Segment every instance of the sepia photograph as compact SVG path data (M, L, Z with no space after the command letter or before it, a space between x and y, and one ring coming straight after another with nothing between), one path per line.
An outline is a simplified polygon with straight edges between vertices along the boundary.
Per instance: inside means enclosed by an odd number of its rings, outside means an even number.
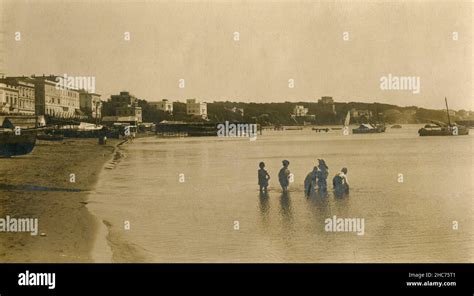
M0 0L0 263L208 263L425 264L474 263L474 198L473 1L264 1L197 0L193 1L72 0ZM403 285L456 286L456 277L409 273ZM24 268L14 284L20 286L42 285L55 290L55 273L42 276Z

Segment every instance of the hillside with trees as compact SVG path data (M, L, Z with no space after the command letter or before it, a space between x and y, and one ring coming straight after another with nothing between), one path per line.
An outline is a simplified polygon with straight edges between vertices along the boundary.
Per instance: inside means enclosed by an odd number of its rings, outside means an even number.
M294 119L291 115L296 105L302 105L308 109L308 114L315 115L313 120L304 120L310 123L320 125L327 125L342 124L347 113L352 109L361 110L369 110L372 114L371 118L364 117L356 118L351 118L351 123L361 123L370 121L385 122L389 124L393 124L426 123L432 120L447 122L447 117L446 110L432 110L413 106L405 107L400 107L395 105L376 103L368 103L354 102L344 103L338 102L334 103L335 107L335 113L324 110L320 104L315 102L254 103L232 102L227 101L223 102L215 102L207 104L208 112L208 120L214 122L245 122L258 123L264 125L295 125L302 124L303 120L298 118ZM191 122L204 121L203 119L190 116L186 114L186 104L182 102L173 102L173 115L154 108L145 100L139 100L138 104L142 109L143 122L152 122L157 123L164 120L187 121ZM104 102L102 112L103 116L113 115L113 111L109 102ZM234 107L244 109L244 115L231 111ZM451 116L452 121L463 119L458 116Z

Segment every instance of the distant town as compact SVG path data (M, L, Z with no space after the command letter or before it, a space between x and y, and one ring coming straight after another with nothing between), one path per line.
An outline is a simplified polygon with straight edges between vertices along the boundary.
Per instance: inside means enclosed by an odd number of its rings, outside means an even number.
M207 102L193 98L188 99L184 102L172 102L166 99L151 102L138 98L127 91L121 91L104 101L100 95L85 88L69 87L61 82L62 76L55 75L29 76L0 77L0 116L26 115L35 116L44 116L48 118L69 119L100 124L126 123L135 125L156 124L165 121L200 122L244 122L257 123L263 126L268 125L333 125L342 124L347 113L351 114L351 123L362 123L370 121L392 123L424 123L431 120L446 121L446 110L433 110L421 108L415 106L401 107L394 105L377 103L343 102L335 102L333 98L329 96L318 98L311 102L257 103L248 103L224 101ZM448 110L452 120L474 120L474 112L465 110Z

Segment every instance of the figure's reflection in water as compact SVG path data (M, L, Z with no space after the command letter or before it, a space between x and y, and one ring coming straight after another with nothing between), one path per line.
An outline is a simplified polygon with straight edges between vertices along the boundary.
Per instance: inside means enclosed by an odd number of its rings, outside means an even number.
M327 197L327 193L322 195L318 192L314 192L308 199L308 201L313 208L318 212L322 214L328 212L329 203L329 199Z
M322 195L317 191L311 194L307 201L310 211L314 220L314 227L318 233L324 233L325 219L329 217L331 213L330 209L329 200L326 193Z
M263 219L263 220L267 220L269 213L270 206L269 201L269 197L268 192L261 191L259 194L259 202L260 200L259 206L260 212Z
M339 189L335 189L334 192L334 197L337 199L345 199L347 198L349 194L348 190Z
M292 219L291 206L291 202L290 195L288 191L284 192L283 191L280 197L280 213L284 221L288 222L289 221Z
M317 194L319 198L326 198L328 197L328 193L326 189L320 189L315 193Z
M334 205L335 209L340 216L350 216L351 210L350 201L348 193L342 192L344 193L334 191Z

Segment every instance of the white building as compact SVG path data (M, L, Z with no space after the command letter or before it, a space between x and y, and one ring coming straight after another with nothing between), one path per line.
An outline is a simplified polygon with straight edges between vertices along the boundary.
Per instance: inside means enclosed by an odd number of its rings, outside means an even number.
M207 118L207 103L203 102L198 102L194 99L187 99L186 106L186 111L187 115L189 115L198 116L203 118Z
M92 93L90 93L84 90L80 90L79 92L80 102L80 109L88 116L92 118L100 118L102 117L102 113L101 113L103 105L101 100L100 98L100 94Z
M47 76L32 76L31 79L35 86L35 109L36 115L48 115L57 118L80 118L82 115L80 108L80 103L79 92L77 89L69 88L62 88L58 87L57 76L53 75Z
M19 92L17 87L13 85L11 85L4 83L0 83L0 113L6 114L10 114L17 113L18 111L18 102Z
M156 109L159 110L170 113L171 115L173 112L173 103L168 101L167 99L163 99L162 101L156 102L149 102L149 106L150 105Z
M296 105L293 110L293 114L296 118L297 117L307 116L308 112L308 108L306 108L302 105Z

